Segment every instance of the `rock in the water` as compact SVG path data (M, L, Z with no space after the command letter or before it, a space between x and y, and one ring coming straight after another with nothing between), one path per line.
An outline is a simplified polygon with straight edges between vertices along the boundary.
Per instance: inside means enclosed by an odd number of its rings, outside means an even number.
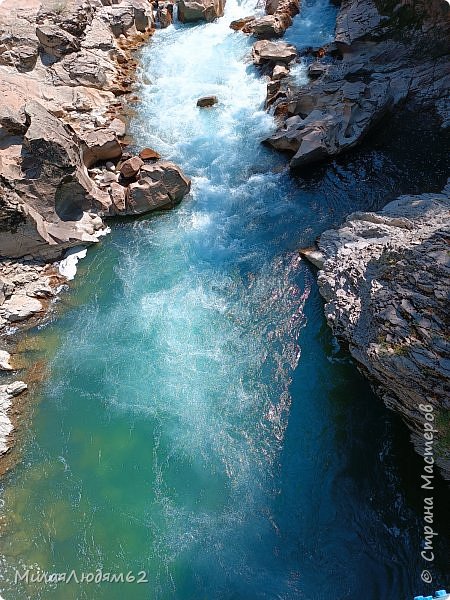
M325 65L317 61L316 61L309 65L308 69L308 73L311 78L315 79L320 77L326 73L328 69L327 65Z
M139 157L143 160L160 159L161 157L159 153L152 149L149 148L145 148L139 152Z
M142 159L138 156L134 156L123 163L120 169L120 172L123 177L129 179L134 177L138 174L140 169L144 163Z
M161 28L163 29L168 27L172 24L173 20L173 4L169 2L165 2L164 4L159 3L157 11L157 20L159 23Z
M202 20L210 22L224 15L225 0L178 0L178 17L180 21L184 23Z
M197 106L200 107L211 107L216 104L218 103L218 98L215 96L206 96L199 98L197 101Z
M175 164L165 161L161 161L154 164L147 164L142 167L139 180L129 186L127 198L127 214L139 214L163 208L169 208L179 203L182 199L190 190L191 182Z
M236 31L238 31L243 30L246 26L247 25L255 20L255 16L250 16L242 18L232 21L230 24L230 28Z
M292 19L299 11L299 0L267 0L265 4L266 15L262 17L254 17L245 19L245 22L239 21L233 22L230 26L234 29L242 29L243 33L251 34L262 39L270 39L282 36L286 30L292 23Z
M289 70L286 66L282 65L275 65L274 69L273 70L271 78L276 81L288 76L289 74Z
M329 324L337 336L347 342L351 353L373 381L388 407L399 413L412 432L412 439L417 450L422 453L424 448L424 414L420 410L421 405L432 406L435 428L434 458L445 478L450 479L449 415L450 403L450 357L448 301L450 297L450 262L448 248L450 237L450 184L442 194L423 194L419 196L403 196L391 202L379 213L353 213L339 229L325 232L320 238L319 249L323 254L324 262L318 277L319 289L325 300L325 313Z
M257 41L253 46L252 53L253 60L256 65L261 65L271 63L275 63L288 64L294 60L297 56L297 52L294 46L291 45L284 42L274 42L266 40Z

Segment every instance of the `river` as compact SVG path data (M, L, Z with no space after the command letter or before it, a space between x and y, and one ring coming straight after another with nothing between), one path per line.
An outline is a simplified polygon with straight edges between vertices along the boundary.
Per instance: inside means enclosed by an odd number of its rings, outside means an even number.
M378 209L398 193L440 189L442 159L431 154L421 129L412 131L406 153L401 142L378 133L357 153L293 177L283 156L259 144L273 129L273 120L263 109L266 83L249 62L250 39L229 29L229 21L252 13L252 4L228 0L225 17L212 25L174 26L158 32L141 53L139 100L130 128L137 147L150 146L179 164L193 179L192 193L173 211L112 224L112 233L87 254L70 293L63 296L61 317L27 335L23 345L30 362L48 365L44 382L36 387L33 415L23 440L23 461L2 481L2 571L0 587L6 600L33 599L239 600L406 599L422 591L420 458L415 455L403 425L374 395L345 352L337 347L326 325L313 273L295 251L355 210ZM299 46L324 43L332 37L335 9L324 0L308 1L286 37ZM36 571L116 574L145 572L143 583L28 583L14 579L27 568ZM448 495L441 485L435 499L438 556L434 569L436 588L443 584L450 543L442 531ZM196 108L197 97L215 93L220 103L209 111ZM299 83L306 74L301 65L295 71ZM432 160L434 177L426 169Z

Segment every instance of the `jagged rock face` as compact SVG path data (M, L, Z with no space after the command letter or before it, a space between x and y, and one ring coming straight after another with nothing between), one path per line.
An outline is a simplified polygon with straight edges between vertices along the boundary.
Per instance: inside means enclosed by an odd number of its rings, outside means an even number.
M319 242L323 265L318 277L319 289L325 300L325 315L336 336L348 343L351 354L373 381L388 407L399 412L411 431L413 443L419 452L423 451L424 415L419 408L419 404L430 404L434 410L437 441L434 448L435 459L445 478L450 480L450 345L448 335L450 323L448 304L450 297L450 184L442 194L425 194L418 196L403 196L390 203L379 213L353 213L339 229L325 232Z
M225 0L178 0L178 17L181 22L185 23L190 22L194 22L202 20L209 22L214 21L216 18L224 16Z
M326 65L316 61L311 74L316 80L300 89L293 89L286 79L279 93L271 98L268 103L279 114L285 114L287 119L295 115L303 119L292 125L284 124L266 141L275 148L294 152L291 167L301 167L341 153L356 145L372 127L393 109L405 105L416 110L436 110L444 123L450 123L448 93L450 85L450 73L448 67L450 48L450 5L443 0L420 1L401 5L389 0L344 0L337 18L335 42L329 50L340 55L337 60L325 55Z
M122 80L127 62L133 69L133 64L125 50L128 39L145 39L140 33L149 31L153 24L151 5L145 0L125 0L106 7L96 0L66 0L61 10L54 3L44 0L40 8L22 9L11 0L6 0L0 6L0 64L4 65L0 82L0 255L17 258L27 255L53 260L60 257L67 247L96 242L105 229L99 215L108 216L126 208L118 199L126 190L116 191L115 197L119 210L113 203L109 189L99 185L89 176L88 169L96 162L119 158L123 151L117 137L125 135L125 124L116 118L111 106L116 104L115 95L129 88L130 84ZM115 35L129 35L117 41Z
M36 28L36 35L39 40L42 50L48 54L57 57L61 57L79 49L80 43L76 37L66 31L55 25L41 25Z

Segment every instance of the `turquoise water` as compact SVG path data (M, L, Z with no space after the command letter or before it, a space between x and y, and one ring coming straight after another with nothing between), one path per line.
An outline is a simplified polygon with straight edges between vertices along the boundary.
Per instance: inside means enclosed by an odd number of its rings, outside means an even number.
M386 199L404 191L439 188L444 171L443 158L429 153L420 130L415 132L420 145L413 153L414 134L409 139L408 155L399 156L398 148L380 135L358 153L295 178L286 169L286 159L258 143L274 128L271 118L262 109L266 86L247 60L251 41L228 28L229 21L252 11L229 0L225 18L217 23L161 30L141 55L143 83L132 131L138 146L151 146L179 163L193 179L193 193L174 211L113 225L111 234L83 260L61 318L25 339L30 361L47 360L50 372L38 391L20 465L3 480L2 565L0 588L5 599L146 599L207 600L402 598L432 590L422 584L420 464L398 419L382 407L345 353L337 348L325 324L313 274L295 251L355 209L378 209ZM15 583L15 570L63 572L145 573L144 583ZM326 42L332 30L334 10L322 1L306 4L290 35L298 45ZM444 586L450 545L445 533L448 493L439 485L435 495L437 547L433 589ZM215 93L221 102L214 109L201 111L195 107L197 97ZM434 180L427 173L427 161L433 161Z

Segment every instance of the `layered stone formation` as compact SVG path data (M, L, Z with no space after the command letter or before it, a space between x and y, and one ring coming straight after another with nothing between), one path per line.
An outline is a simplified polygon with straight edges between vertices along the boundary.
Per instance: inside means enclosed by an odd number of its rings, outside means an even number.
M425 416L420 406L430 406L434 417L433 456L444 477L450 481L450 318L448 309L450 297L450 185L440 194L423 194L419 196L403 196L391 202L379 213L353 213L340 228L322 233L317 249L308 249L302 252L320 269L318 279L319 289L325 300L325 314L329 324L338 338L345 341L352 355L362 367L387 405L400 414L410 430L415 448L423 455L425 446L424 429Z

